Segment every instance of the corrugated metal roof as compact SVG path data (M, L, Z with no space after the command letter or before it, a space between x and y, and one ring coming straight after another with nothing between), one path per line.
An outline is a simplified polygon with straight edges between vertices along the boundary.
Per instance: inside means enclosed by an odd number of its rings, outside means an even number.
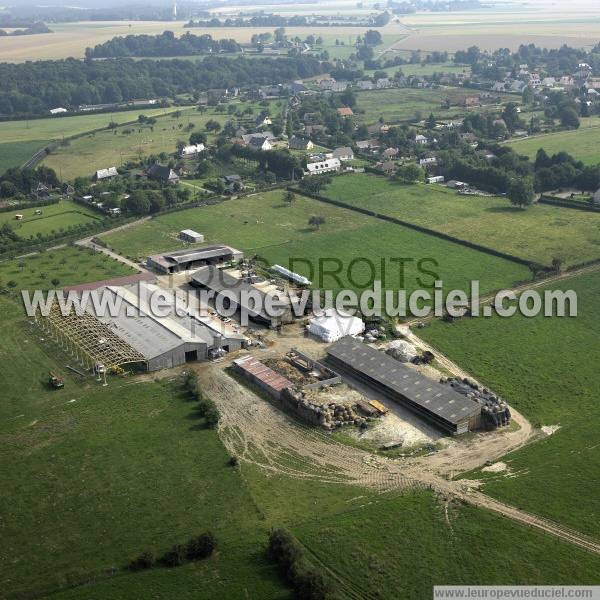
M406 398L411 402L435 416L455 425L479 413L481 409L478 404L455 391L451 388L423 376L382 352L373 348L350 337L345 337L328 347L327 353L362 374L369 377L394 392Z

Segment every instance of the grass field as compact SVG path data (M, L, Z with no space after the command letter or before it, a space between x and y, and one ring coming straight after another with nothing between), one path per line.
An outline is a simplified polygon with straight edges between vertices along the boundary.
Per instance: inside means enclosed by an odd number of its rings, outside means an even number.
M574 289L578 296L578 316L574 318L528 318L522 317L465 319L451 325L436 322L419 334L504 397L536 425L560 425L560 429L550 436L502 458L509 466L509 471L497 474L477 472L467 476L485 480L484 491L531 512L538 513L577 529L600 537L600 499L597 493L597 480L600 464L597 441L597 424L600 418L600 408L597 400L600 393L600 383L596 367L600 358L598 311L600 307L600 274L596 273L565 281L558 289Z
M44 159L43 164L52 168L67 181L79 176L91 176L95 170L112 166L120 166L130 160L138 160L149 155L164 152L175 153L178 140L188 141L191 131L205 131L205 125L208 120L215 120L223 124L232 117L225 114L216 112L212 109L202 113L193 108L180 110L180 117L166 116L159 119L153 127L138 125L127 125L83 136L70 142L69 145L60 147ZM259 111L258 103L245 103L238 106L245 108L250 106L255 112L254 117ZM278 101L271 102L273 117L279 110ZM214 138L214 134L207 133L209 141ZM191 125L195 127L190 130L186 129Z
M403 121L414 121L418 112L423 119L432 113L438 118L450 118L467 113L463 106L456 106L467 96L472 95L467 91L457 88L423 89L401 88L392 88L392 89L361 91L357 92L357 106L365 113L359 115L358 119L367 124L374 124L382 117L386 123L397 123ZM441 104L445 99L450 99L452 106L448 109L442 109Z
M554 257L560 257L565 265L576 264L600 257L600 215L544 205L534 205L525 210L512 207L506 198L489 198L462 196L444 186L436 185L405 185L377 175L352 174L334 178L332 183L322 193L328 197L394 217L522 258L550 266Z
M0 226L5 223L9 223L13 230L22 238L34 237L38 234L45 235L67 229L73 226L87 223L99 219L99 215L86 207L69 200L63 199L59 203L41 207L18 210L0 213ZM23 220L18 221L14 218L16 213L24 215ZM42 215L35 215L35 210L42 210Z
M523 139L512 141L508 143L515 151L534 159L538 149L543 148L550 155L563 151L567 152L577 159L589 165L595 165L600 163L600 123L598 119L591 119L586 122L587 127L584 126L577 130L538 135Z
M55 286L50 282L55 278L59 280L59 286L67 286L89 281L97 281L113 277L133 274L134 271L116 259L109 258L106 254L94 252L82 247L66 247L61 249L32 255L22 259L15 259L0 262L0 287L4 287L11 281L16 283L15 293L22 289L31 290L40 289L44 290Z
M528 277L528 270L512 263L395 225L389 224L343 209L298 196L291 207L282 202L283 190L223 202L213 206L186 210L159 217L123 232L118 232L102 238L112 247L124 255L142 259L150 253L183 247L176 235L182 228L190 227L204 233L207 242L227 243L243 250L249 255L258 254L270 263L289 264L292 258L309 259L315 268L313 273L300 261L293 267L316 282L319 278L318 258L340 259L347 271L352 260L365 257L374 262L373 271L378 278L381 274L380 258L386 260L387 289L397 289L400 285L399 266L390 263L389 258L407 258L415 260L406 264L406 287L411 290L419 286L416 262L427 257L439 262L438 268L428 261L427 266L438 272L445 284L465 288L470 277L481 278L483 289L494 289ZM358 290L369 278L370 270L366 263L360 262L351 267L351 282L347 272L339 278ZM318 232L308 227L308 217L313 214L325 217L325 223ZM333 276L325 276L322 287L340 288ZM420 276L425 285L430 285L432 278Z
M47 144L47 140L29 140L31 141L0 143L0 174L4 173L9 168L21 166L39 150Z
M43 140L49 141L71 136L106 127L112 122L120 124L137 120L139 114L143 113L148 116L157 116L177 110L176 108L141 108L137 110L112 112L99 114L76 115L64 117L52 117L39 119L15 121L8 121L0 122L0 141L2 145L14 142L36 141Z
M371 490L292 479L279 475L267 475L253 465L242 463L237 470L227 465L228 456L214 431L206 429L193 404L179 389L173 372L159 373L153 378L111 378L108 389L89 378L82 380L64 367L74 362L24 318L21 308L9 298L0 295L0 374L5 400L0 406L0 459L5 467L3 493L0 499L2 547L0 573L5 598L53 596L62 600L116 598L126 600L144 597L193 599L236 598L286 599L292 597L263 555L269 527L288 526L305 546L312 558L340 576L342 593L387 599L428 596L434 583L477 584L591 583L600 566L599 558L485 512L465 506L450 506L447 517L443 506L429 492L381 495ZM23 286L44 285L39 270L65 279L64 284L109 277L125 267L98 253L71 248L27 258L23 271L14 263L0 263L0 277L16 277ZM216 531L218 552L209 560L173 569L158 568L141 574L122 571L129 559L147 550L158 553L208 528ZM49 370L65 376L65 389L53 392L44 384Z

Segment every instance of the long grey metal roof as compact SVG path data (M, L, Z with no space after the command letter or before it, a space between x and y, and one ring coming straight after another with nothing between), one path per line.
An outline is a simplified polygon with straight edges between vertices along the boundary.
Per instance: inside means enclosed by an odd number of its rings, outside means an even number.
M257 293L264 298L266 293L258 289L249 282L235 277L225 271L219 269L212 265L199 268L192 276L192 285L199 285L214 291L217 295L226 291L234 297L238 306L246 310L249 316L256 317L260 317L270 322L271 317L264 308L264 301L259 308L254 307L254 302L251 302L241 291ZM286 303L273 297L272 304L275 309L287 308Z
M215 338L218 334L209 330L206 326L196 319L189 316L170 315L165 317L154 316L151 312L144 297L137 292L145 289L151 291L154 286L148 286L142 283L139 288L135 286L129 287L105 287L99 288L98 292L110 294L114 297L121 296L118 314L110 315L108 311L104 314L97 314L91 301L87 304L87 310L99 320L109 326L114 333L149 360L171 351L186 343L199 344L206 344L210 347L214 344Z
M327 354L344 363L356 371L376 381L393 392L405 398L426 412L455 425L479 413L481 408L477 403L456 392L451 388L428 378L409 368L393 358L378 350L347 336L327 348Z

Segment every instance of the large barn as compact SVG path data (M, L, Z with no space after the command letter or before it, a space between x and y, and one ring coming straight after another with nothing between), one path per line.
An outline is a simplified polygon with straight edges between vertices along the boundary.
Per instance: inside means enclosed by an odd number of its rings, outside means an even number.
M239 260L243 258L243 253L229 246L218 244L214 244L201 247L182 250L156 255L149 256L147 259L147 266L157 272L167 274L180 272L197 268L207 265L220 264L231 261Z
M224 353L238 350L245 346L245 337L219 321L190 309L178 315L169 292L142 280L135 286L102 286L95 291L107 306L112 306L115 310L101 310L90 300L82 314L61 315L59 309L55 309L48 319L56 334L67 339L81 357L93 363L102 363L108 368L136 363L140 368L150 371L175 367L191 361L204 360ZM151 308L150 295L161 291L166 304L171 305L164 316L158 316Z
M328 360L337 371L346 372L381 392L394 401L410 409L441 429L453 435L464 433L479 426L481 417L481 406L473 401L455 391L450 387L439 383L422 375L382 352L350 337L345 337L327 348Z

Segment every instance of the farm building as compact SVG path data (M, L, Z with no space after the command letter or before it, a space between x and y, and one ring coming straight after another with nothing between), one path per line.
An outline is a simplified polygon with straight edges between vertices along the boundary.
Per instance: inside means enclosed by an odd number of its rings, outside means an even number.
M239 350L245 345L245 339L241 334L225 328L220 322L189 309L185 315L178 314L174 306L174 296L146 281L138 281L137 285L123 286L102 286L95 290L99 300L107 295L115 309L99 313L96 308L102 303L88 302L83 313L63 316L56 301L50 316L45 320L56 331L71 342L80 358L92 363L102 363L106 368L119 367L128 364L135 364L148 371L170 368L192 361L205 360L215 353ZM170 302L173 306L166 316L157 316L151 309L150 296L158 291L162 293L161 302Z
M217 297L222 298L224 308L235 306L236 310L243 312L253 321L275 328L283 324L290 323L294 321L294 314L290 297L285 294L283 288L278 288L269 282L256 277L244 277L239 271L219 269L211 265L198 269L192 276L191 285L195 287L214 291ZM275 309L269 312L266 308L269 304ZM282 314L269 314L277 312Z
M240 373L246 378L265 390L270 395L278 399L281 397L281 392L285 389L293 387L293 383L286 378L265 365L252 356L246 356L236 359L233 363L233 368Z
M363 332L365 327L363 321L359 318L333 308L329 308L309 320L308 332L318 337L323 341L329 343L335 342L345 336L350 336L357 335Z
M94 175L94 180L99 181L110 178L118 176L117 167L110 167L103 169L97 170Z
M358 379L384 394L399 404L410 409L441 429L453 435L464 433L479 426L481 419L481 406L449 387L427 378L380 351L349 337L344 337L327 349L328 359L334 368L347 372Z
M204 235L190 229L186 229L179 232L179 238L183 241L193 243L200 243L204 242Z
M311 281L305 277L297 273L293 272L286 268L277 264L276 264L271 267L272 271L277 273L281 275L299 285L307 286L311 285Z
M231 247L223 245L211 245L203 247L187 249L164 254L148 256L147 261L148 267L165 274L181 272L208 265L221 264L227 262L239 260L243 257L243 253Z
M435 176L427 177L426 181L430 184L437 183L444 183L445 179L444 176L440 175L439 176Z
M337 112L339 116L344 118L353 116L354 114L351 108L349 107L341 107L337 109Z
M206 150L206 146L202 143L184 146L181 149L179 154L181 158L188 158L196 156L200 154Z

